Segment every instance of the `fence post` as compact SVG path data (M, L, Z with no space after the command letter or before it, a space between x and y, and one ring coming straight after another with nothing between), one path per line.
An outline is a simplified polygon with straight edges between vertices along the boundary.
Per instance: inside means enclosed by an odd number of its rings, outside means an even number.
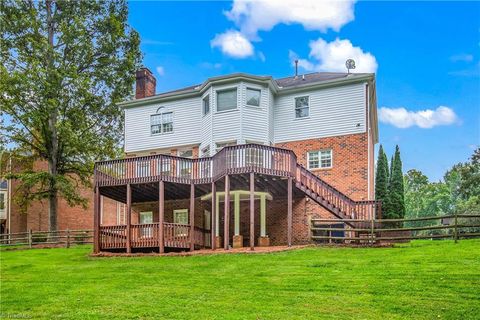
M29 248L32 248L32 229L29 229L28 236L28 240Z
M457 212L455 212L454 225L454 240L456 244L458 241L458 232L457 228L458 220L457 222L458 215L457 217Z
M70 232L68 228L66 231L67 234L66 247L67 248L71 247L70 246Z
M374 214L372 214L371 223L371 244L373 247L374 243L374 226L375 218Z

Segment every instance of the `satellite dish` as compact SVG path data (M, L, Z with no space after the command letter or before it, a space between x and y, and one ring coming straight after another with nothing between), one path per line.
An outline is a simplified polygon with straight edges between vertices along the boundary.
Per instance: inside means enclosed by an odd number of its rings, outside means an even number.
M352 59L348 59L347 61L346 59L345 65L348 71L349 74L350 72L351 69L355 69L356 65L355 67L355 61Z

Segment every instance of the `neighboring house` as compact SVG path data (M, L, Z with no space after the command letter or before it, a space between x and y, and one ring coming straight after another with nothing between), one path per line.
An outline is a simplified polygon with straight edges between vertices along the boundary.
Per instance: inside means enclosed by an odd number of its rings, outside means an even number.
M116 250L131 252L135 250L177 250L207 247L231 247L302 244L311 242L311 218L370 218L379 213L374 199L374 146L378 140L375 74L315 73L279 79L240 73L210 78L200 84L165 93L155 94L156 79L147 68L137 71L136 99L119 104L125 111L125 159L97 162L95 169L95 251ZM101 195L126 204L126 225L101 225L98 206ZM354 232L355 223L344 226Z
M22 196L19 186L19 181L14 179L4 180L0 180L0 234L9 233L19 233L28 232L28 230L37 231L48 231L48 203L46 200L42 201L32 201L28 207L23 208L18 205L16 198ZM93 209L93 195L92 188L79 188L78 192L90 201L85 209L80 206L70 207L65 200L60 197L58 204L58 214L57 216L58 230L93 230L93 217L91 213ZM43 171L47 171L47 165L46 161L37 160L33 162L27 161L20 157L12 156L8 152L4 152L1 160L3 161L0 172L0 176L4 176L8 172L18 172L26 170ZM102 222L111 224L118 223L125 223L125 206L121 203L102 197L100 205L101 209L100 212Z

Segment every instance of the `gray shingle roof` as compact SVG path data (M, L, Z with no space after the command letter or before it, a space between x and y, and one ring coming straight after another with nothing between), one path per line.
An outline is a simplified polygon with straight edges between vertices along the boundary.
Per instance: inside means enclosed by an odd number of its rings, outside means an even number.
M156 95L139 100L144 100L154 98L153 99L184 94L193 93L208 82L213 80L233 78L237 76L251 77L260 80L272 80L281 88L294 88L298 86L311 85L324 82L359 77L369 75L368 73L355 73L349 74L345 73L325 72L317 72L306 74L276 79L273 79L269 76L259 76L242 73L236 73L228 75L220 76L207 79L204 83L190 86L166 92L157 93ZM129 103L127 100L125 104ZM130 102L136 101L134 100Z
M359 76L360 75L366 75L365 73L361 73L349 74L345 73L323 72L314 72L316 73L311 73L297 76L297 77L294 76L277 79L274 79L279 86L284 88L307 84L320 83L326 81L334 80L343 78Z

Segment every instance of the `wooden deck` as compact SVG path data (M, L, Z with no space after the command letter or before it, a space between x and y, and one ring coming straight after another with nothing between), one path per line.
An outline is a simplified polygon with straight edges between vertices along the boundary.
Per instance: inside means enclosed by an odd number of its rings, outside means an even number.
M163 212L163 202L168 199L190 199L190 212L194 212L193 201L199 194L214 193L216 188L223 185L226 195L231 190L250 190L251 220L253 222L253 190L271 190L277 197L287 197L288 209L288 240L291 244L292 216L292 204L293 194L306 195L338 217L344 219L368 219L381 216L381 203L374 201L355 201L299 164L294 151L262 145L247 144L225 147L212 157L193 159L164 155L154 155L97 162L94 170L96 197L96 208L98 212L99 194L127 204L127 211L131 212L131 204L152 201L159 201L159 212ZM119 249L126 248L128 253L132 248L149 248L158 246L161 252L165 247L180 248L209 247L214 242L213 237L205 237L205 233L195 227L192 235L193 225L182 225L166 223L162 219L157 223L144 225L110 226L100 226L97 211L95 222L97 244L96 249ZM165 186L165 182L175 184L175 188L170 190ZM229 215L229 206L225 206L225 216ZM224 247L228 248L228 236ZM212 204L212 214L216 210ZM250 244L253 250L253 238ZM224 202L230 204L228 198ZM193 221L192 213L189 220ZM228 230L227 223L224 228Z

